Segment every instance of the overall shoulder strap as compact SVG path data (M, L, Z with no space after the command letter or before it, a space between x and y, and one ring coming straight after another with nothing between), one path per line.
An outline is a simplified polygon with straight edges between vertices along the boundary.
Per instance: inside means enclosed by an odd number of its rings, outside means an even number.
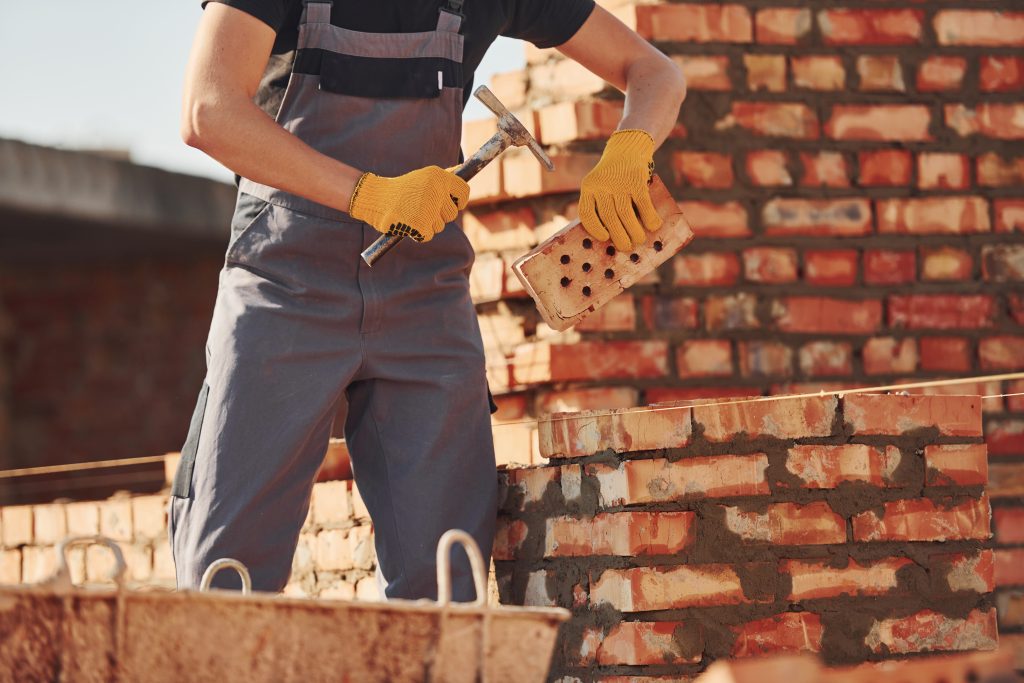
M330 23L332 0L302 0L304 9L300 23L303 24Z
M439 15L437 27L437 31L444 31L458 33L464 18L463 8L464 0L446 0L446 4L439 9Z

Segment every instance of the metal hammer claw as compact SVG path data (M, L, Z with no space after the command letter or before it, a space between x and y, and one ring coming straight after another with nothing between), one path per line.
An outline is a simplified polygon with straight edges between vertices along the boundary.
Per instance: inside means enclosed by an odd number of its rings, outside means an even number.
M498 117L497 132L453 173L467 182L510 146L527 147L548 171L555 170L552 161L525 127L496 97L486 86L481 85L474 92L474 96ZM362 258L371 267L405 237L402 235L383 235L361 253Z

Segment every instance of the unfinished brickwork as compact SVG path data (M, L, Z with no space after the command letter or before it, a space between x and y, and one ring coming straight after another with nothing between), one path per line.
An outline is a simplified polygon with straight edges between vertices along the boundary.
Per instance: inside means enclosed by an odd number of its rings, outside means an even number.
M557 335L541 321L507 265L575 217L576 189L619 121L622 96L553 50L528 49L525 70L496 76L491 88L544 143L559 168L547 175L530 155L509 154L476 179L466 229L478 252L472 281L488 356L489 379L500 405L495 436L501 462L540 462L536 428L527 421L552 411L623 408L679 399L789 393L1024 371L1024 9L1013 0L864 3L757 1L651 3L601 2L683 67L690 91L676 127L656 156L657 169L698 236L684 251L573 330ZM1024 400L1019 396L983 402L996 547L995 559L1002 632L1024 641ZM1024 391L1024 381L929 388L924 392L993 395ZM465 126L464 148L472 149L494 124L475 122Z
M817 652L829 663L848 663L932 652L996 648L997 638L989 496L985 492L988 465L979 398L863 394L806 398L562 414L540 424L540 448L551 464L506 470L495 555L501 599L515 604L558 605L574 610L574 618L563 634L555 672L587 682L615 675L682 676L700 671L713 659L787 652Z

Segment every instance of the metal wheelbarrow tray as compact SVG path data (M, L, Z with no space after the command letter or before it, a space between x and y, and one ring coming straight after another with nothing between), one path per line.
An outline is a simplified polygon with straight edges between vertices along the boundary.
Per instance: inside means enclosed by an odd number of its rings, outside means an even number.
M61 568L54 580L37 586L0 588L0 681L194 682L389 681L487 682L545 680L559 624L569 617L566 609L489 607L480 598L474 603L450 603L446 586L439 587L439 602L397 600L379 603L293 599L265 593L212 592L143 592L124 589L118 572L116 588L86 589L70 586L61 546ZM473 568L479 596L485 596L482 561L477 550ZM444 537L438 551L447 557L451 544ZM89 538L72 541L111 544L107 539ZM466 549L473 561L475 547Z

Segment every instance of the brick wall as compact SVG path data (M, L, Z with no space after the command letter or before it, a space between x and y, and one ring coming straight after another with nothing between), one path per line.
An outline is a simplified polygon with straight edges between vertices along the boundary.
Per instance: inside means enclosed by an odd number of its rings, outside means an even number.
M939 651L994 649L997 643L989 496L984 492L988 464L978 397L925 397L864 394L766 402L722 403L657 411L647 408L557 415L541 424L539 447L551 464L506 470L495 555L501 600L517 604L562 606L574 610L574 618L564 630L554 672L588 682L608 676L685 676L703 669L711 659L809 651L837 664Z
M556 410L608 409L690 398L790 393L1024 370L1024 10L1009 0L921 2L774 2L630 3L617 0L602 3L681 65L689 78L689 93L675 131L656 155L657 167L698 236L682 253L575 329L557 335L543 324L507 264L575 216L575 190L619 120L622 106L619 94L552 50L528 49L526 69L497 76L491 86L547 146L559 170L545 175L531 157L511 152L476 180L466 228L479 252L472 279L488 356L489 377L501 407L494 435L502 462L539 462L536 427L518 422ZM995 512L996 558L1002 629L1024 640L1024 399L1014 397L984 401L986 439L992 459L989 490ZM1024 391L1020 381L927 389L931 393L1001 394ZM494 126L487 121L465 127L464 147L471 150Z

